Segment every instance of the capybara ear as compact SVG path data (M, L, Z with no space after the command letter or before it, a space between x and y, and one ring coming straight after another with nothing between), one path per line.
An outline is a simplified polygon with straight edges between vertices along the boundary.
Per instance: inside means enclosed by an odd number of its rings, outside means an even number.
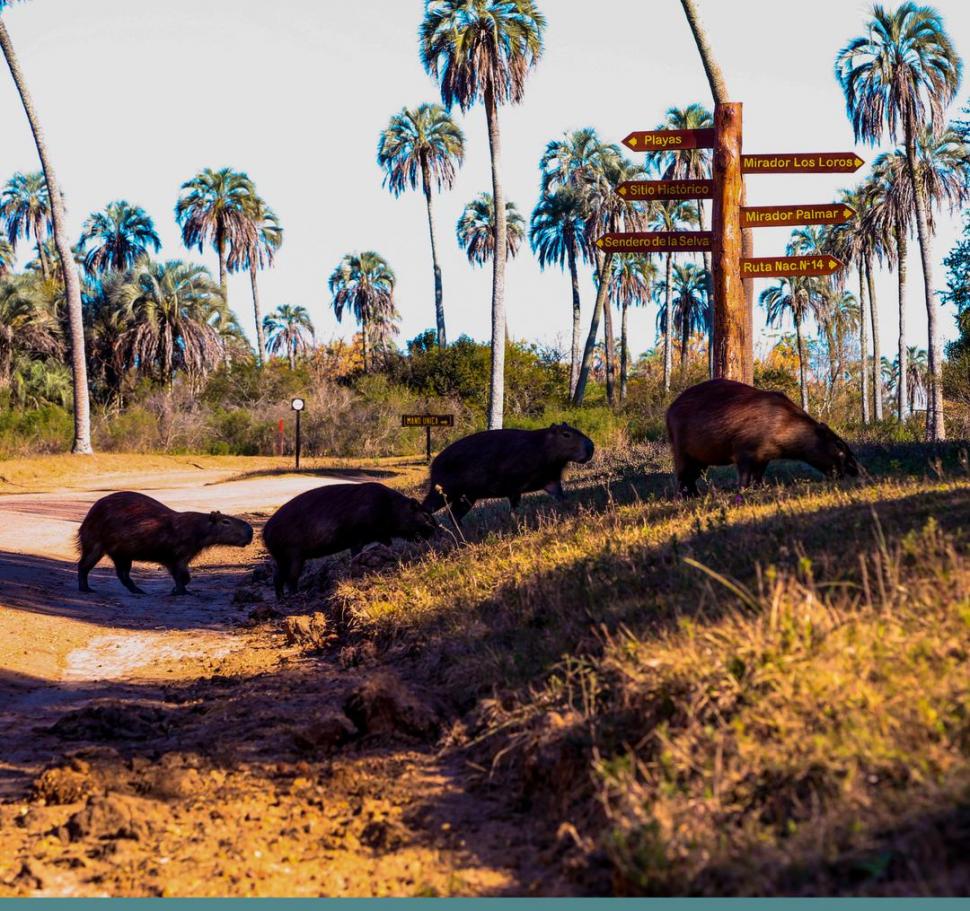
M210 522L214 523L218 522L221 517L221 513L218 511L214 511L210 513Z

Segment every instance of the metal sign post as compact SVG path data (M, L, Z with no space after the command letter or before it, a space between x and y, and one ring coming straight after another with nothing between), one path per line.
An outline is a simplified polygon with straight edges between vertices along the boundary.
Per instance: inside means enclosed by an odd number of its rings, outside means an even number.
M296 417L295 432L295 469L299 470L300 466L301 446L301 413L305 406L305 400L299 397L294 397L291 402L291 407L294 412Z
M454 427L454 415L411 414L401 416L402 427L425 428L426 432L426 456L428 463L432 461L431 432L432 427Z

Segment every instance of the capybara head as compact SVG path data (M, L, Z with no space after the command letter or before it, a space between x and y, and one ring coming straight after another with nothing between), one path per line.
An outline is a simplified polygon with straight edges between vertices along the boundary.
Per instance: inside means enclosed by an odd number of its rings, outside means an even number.
M817 444L815 448L813 466L827 474L841 478L846 476L857 477L859 473L859 466L851 450L844 440L824 423L819 423L816 428Z
M414 498L404 497L398 503L395 511L399 534L408 539L427 539L432 537L436 532L439 526L432 513Z
M243 520L214 511L208 515L209 522L206 528L208 545L248 546L253 538L253 530L251 525Z
M558 460L585 463L592 459L594 452L594 444L585 434L565 423L551 425L546 431L546 445L548 453Z

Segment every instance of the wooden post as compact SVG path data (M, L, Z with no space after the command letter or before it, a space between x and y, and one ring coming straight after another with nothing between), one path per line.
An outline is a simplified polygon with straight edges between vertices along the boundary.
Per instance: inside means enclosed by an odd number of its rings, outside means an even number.
M427 462L430 464L432 460L431 431L431 426L429 423L426 427L426 454Z
M300 467L301 445L301 410L296 410L296 417L295 440L295 469L298 471Z
M741 209L743 198L743 184L741 168L742 136L742 104L734 102L715 104L715 142L713 160L714 189L712 223L713 238L712 263L714 298L714 376L748 383L752 382L751 345L751 320L741 277L740 263L742 248Z

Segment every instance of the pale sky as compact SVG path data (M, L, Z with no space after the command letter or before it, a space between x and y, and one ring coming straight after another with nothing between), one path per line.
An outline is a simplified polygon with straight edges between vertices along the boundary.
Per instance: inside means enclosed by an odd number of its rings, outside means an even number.
M351 323L337 324L331 312L325 280L345 252L374 248L387 258L398 276L396 301L403 318L400 343L434 325L433 283L423 197L410 191L397 200L384 189L375 156L378 134L401 106L441 100L437 86L418 62L417 30L424 9L421 0L86 0L29 0L3 13L31 87L67 201L72 239L88 214L121 197L148 210L164 243L161 257L198 260L217 272L216 254L185 251L172 213L180 184L201 168L230 166L248 172L285 227L285 241L273 269L260 275L264 312L284 302L308 307L321 340L353 334ZM630 130L655 128L667 107L712 99L678 0L539 0L548 21L544 55L528 81L523 104L501 109L502 171L508 196L527 218L537 200L539 159L547 142L574 128L594 126L604 140L618 143ZM855 145L832 64L839 47L862 30L869 4L855 0L698 0L733 98L744 103L744 152L856 151L869 163L879 151ZM464 204L491 185L484 110L479 106L456 116L466 135L466 159L453 189L434 198L449 337L489 338L490 270L471 267L456 244L453 228ZM568 340L571 307L568 276L555 269L541 270L525 244L507 272L507 301L512 334L549 343ZM749 176L749 205L827 203L854 175ZM0 179L39 167L25 118L11 80L0 70ZM878 282L883 352L893 356L897 329L895 276L883 273ZM909 342L926 346L922 277L914 242L910 270ZM936 4L959 50L970 48L970 2L942 0ZM935 243L934 285L946 286L942 260L960 235L960 215L942 214ZM631 346L637 354L654 344L655 309L650 307L631 314ZM248 275L231 278L230 303L251 337L253 322ZM756 230L755 256L783 255L788 229ZM594 290L588 270L582 280L584 321L591 311ZM951 308L943 308L940 322L947 339L956 335ZM965 81L949 115L956 117L969 96ZM756 339L764 349L763 316L756 312Z

